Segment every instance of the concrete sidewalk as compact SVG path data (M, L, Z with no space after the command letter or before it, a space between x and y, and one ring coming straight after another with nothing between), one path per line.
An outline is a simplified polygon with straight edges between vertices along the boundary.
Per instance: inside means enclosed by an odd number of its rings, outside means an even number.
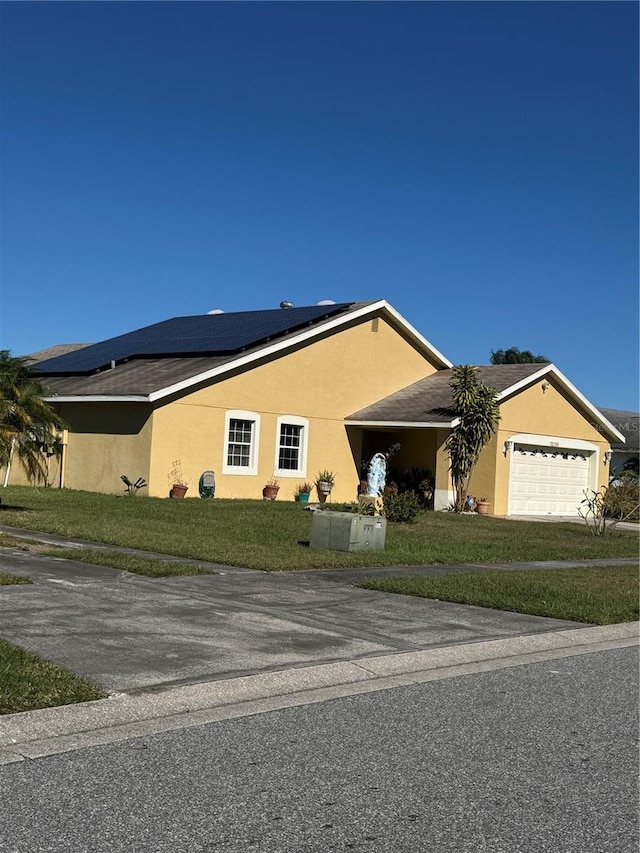
M627 624L566 630L503 640L476 643L397 655L373 657L363 660L314 666L175 688L160 693L138 696L116 695L104 700L22 713L0 718L0 766L110 743L298 706L433 681L631 646L638 644L638 623Z
M637 624L596 628L559 620L363 590L351 585L367 576L426 573L439 574L489 567L477 565L390 567L378 569L268 573L215 565L216 575L152 579L112 569L9 549L0 549L0 570L30 576L33 584L0 587L0 636L89 678L112 694L107 701L0 717L0 739L7 761L66 749L87 741L78 732L96 732L95 738L131 737L149 725L174 727L305 702L473 671L473 667L513 666L546 656L574 654L638 642ZM58 544L95 547L90 543L2 528L13 535ZM585 560L566 563L517 563L498 567L535 569L585 564ZM635 564L635 560L586 561L586 564ZM24 741L33 747L16 750L10 744Z

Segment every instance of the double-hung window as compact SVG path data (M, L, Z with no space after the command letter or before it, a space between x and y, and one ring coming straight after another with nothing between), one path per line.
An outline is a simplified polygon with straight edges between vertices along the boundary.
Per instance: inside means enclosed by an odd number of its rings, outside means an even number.
M225 433L226 439L223 463L223 473L253 475L257 473L260 416L252 412L234 410L226 413L225 422Z
M295 416L280 416L277 422L276 449L275 469L278 476L302 477L306 476L308 434L308 423L306 419Z

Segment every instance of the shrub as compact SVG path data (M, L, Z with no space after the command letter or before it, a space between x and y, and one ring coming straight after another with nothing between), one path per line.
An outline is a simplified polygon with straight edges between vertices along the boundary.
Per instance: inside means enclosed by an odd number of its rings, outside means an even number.
M635 476L622 474L609 486L604 499L604 506L607 517L616 519L629 518L637 520L639 516L638 506L640 502L640 482Z
M409 491L398 494L389 494L384 496L384 510L386 518L390 521L408 523L413 521L421 510L421 505L414 491Z

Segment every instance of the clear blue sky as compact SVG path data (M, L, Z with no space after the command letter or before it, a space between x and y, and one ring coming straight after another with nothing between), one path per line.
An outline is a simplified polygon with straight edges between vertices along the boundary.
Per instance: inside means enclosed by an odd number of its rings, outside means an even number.
M2 3L2 237L1 346L19 355L59 343L101 340L172 316L275 307L284 299L303 304L385 298L454 363L488 363L491 349L515 346L547 355L594 404L624 409L638 409L638 5L630 2L220 3Z

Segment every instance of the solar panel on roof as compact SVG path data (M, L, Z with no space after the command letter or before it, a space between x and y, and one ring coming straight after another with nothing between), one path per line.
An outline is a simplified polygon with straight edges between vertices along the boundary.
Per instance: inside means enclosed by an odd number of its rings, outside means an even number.
M36 364L33 368L35 372L46 374L66 374L89 373L119 362L136 357L148 357L233 354L333 316L348 308L353 303L342 303L329 306L311 306L172 318L83 348Z

